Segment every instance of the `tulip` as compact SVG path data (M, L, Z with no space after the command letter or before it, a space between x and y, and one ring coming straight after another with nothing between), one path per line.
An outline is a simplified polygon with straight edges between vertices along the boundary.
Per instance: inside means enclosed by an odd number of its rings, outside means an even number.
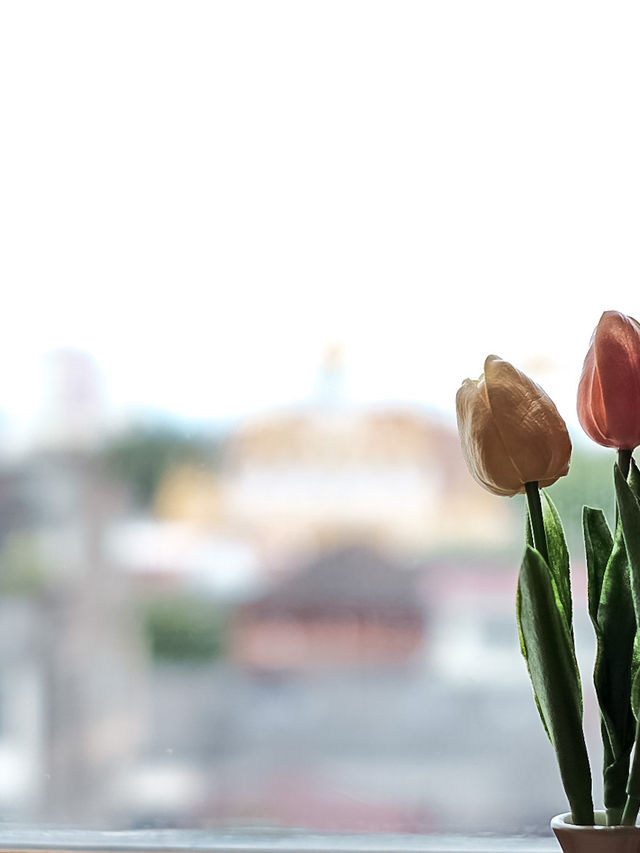
M463 453L471 473L478 482L494 494L508 496L524 492L527 483L537 483L541 487L546 487L568 473L571 450L571 444L566 426L551 399L539 386L509 363L494 355L489 355L485 361L484 373L477 381L466 379L458 391L456 399L458 426Z
M640 324L633 318L615 311L605 311L602 316L593 334L585 360L578 388L578 416L583 429L592 440L603 446L630 451L640 444Z

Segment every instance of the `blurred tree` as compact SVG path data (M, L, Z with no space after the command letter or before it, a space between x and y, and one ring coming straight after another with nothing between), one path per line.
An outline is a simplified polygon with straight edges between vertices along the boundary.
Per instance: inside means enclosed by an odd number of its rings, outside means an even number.
M152 501L159 483L170 469L186 464L211 469L217 468L220 457L221 441L215 437L189 434L169 426L137 427L109 442L104 449L105 463L108 471L130 486L135 500L143 506L148 507Z
M0 596L29 596L34 595L41 591L46 582L46 572L34 538L26 533L15 533L6 537L0 552Z
M155 598L142 604L142 620L154 659L177 661L185 661L210 660L220 656L224 652L225 642L225 618L219 607L208 601L188 595L182 594L178 596Z

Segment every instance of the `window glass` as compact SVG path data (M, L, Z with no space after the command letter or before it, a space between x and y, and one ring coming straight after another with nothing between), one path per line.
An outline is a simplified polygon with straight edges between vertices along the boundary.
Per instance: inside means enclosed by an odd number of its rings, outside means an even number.
M578 642L585 692L585 725L597 780L599 723L589 682L594 643L586 620L580 505L612 507L611 458L585 443L573 414L576 385L591 332L604 308L638 314L637 264L638 128L629 82L638 79L637 11L604 17L595 9L505 3L141 3L7 3L0 12L2 234L3 323L0 338L0 815L23 824L99 827L277 827L332 831L544 833L550 817L566 809L552 752L540 725L518 645L513 603L525 521L523 503L484 493L464 467L456 432L454 398L462 379L479 375L490 351L509 359L546 388L567 420L575 446L571 476L552 487L572 551Z

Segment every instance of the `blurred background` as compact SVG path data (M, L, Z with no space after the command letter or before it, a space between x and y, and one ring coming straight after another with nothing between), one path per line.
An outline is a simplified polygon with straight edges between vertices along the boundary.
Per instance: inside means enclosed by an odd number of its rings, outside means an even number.
M585 725L597 779L599 725L589 685L594 646L586 619L581 504L612 508L611 454L586 443L575 421L575 390L591 333L605 308L639 315L640 133L633 82L639 78L638 7L506 2L57 2L19 1L0 8L0 191L2 303L0 345L0 815L5 821L97 827L300 827L312 830L541 833L566 804L519 653L513 607L524 520L523 502L487 495L466 472L455 429L454 397L462 379L480 375L485 356L493 351L529 373L555 399L575 441L571 474L550 489L564 520L572 553L579 653L586 691Z

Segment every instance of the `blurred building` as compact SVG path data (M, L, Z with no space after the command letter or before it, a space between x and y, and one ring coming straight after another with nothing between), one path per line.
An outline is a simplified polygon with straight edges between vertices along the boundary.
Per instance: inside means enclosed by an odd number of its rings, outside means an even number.
M397 408L356 409L315 406L295 411L277 412L245 422L231 439L225 481L227 521L274 552L316 544L322 545L353 539L414 550L459 548L471 542L493 547L503 545L511 534L506 503L494 500L471 479L462 459L458 438L452 427L420 411Z
M235 617L231 654L236 663L252 670L284 673L341 670L347 668L380 668L405 666L421 651L424 631L424 612L415 572L366 547L354 546L328 552L304 564L258 599L239 608Z
M456 431L450 423L417 407L395 405L363 407L346 403L340 350L332 346L316 381L311 399L304 404L249 417L231 430L222 448L220 465L216 472L186 465L167 471L154 497L154 514L162 521L180 524L222 540L243 542L254 549L266 574L298 559L298 554L358 542L401 552L422 553L454 549L501 548L512 543L514 535L513 516L507 501L497 501L474 482L464 464Z

